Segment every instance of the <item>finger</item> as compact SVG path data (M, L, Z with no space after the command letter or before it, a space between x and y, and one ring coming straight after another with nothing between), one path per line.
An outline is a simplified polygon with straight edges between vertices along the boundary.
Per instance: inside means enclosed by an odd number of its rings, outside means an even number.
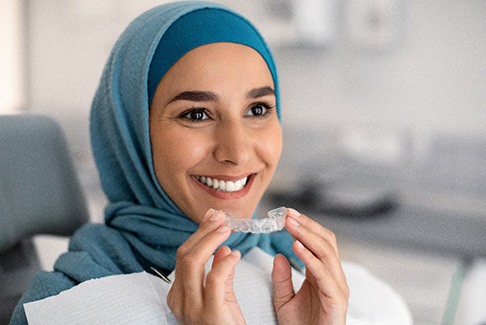
M184 301L184 305L197 307L202 303L204 294L203 289L205 273L205 265L214 252L231 234L229 226L223 225L207 234L195 245L191 251L187 251L180 249L177 252L176 269L175 280L174 284L180 283L181 296L183 296Z
M293 231L297 239L295 244L304 246L307 251L311 254L306 260L302 260L308 269L308 263L313 262L320 266L320 268L333 275L334 278L338 281L344 281L345 277L339 257L334 249L333 245L323 238L314 233L310 230L300 225L291 225L289 229L294 227ZM296 255L300 258L302 256Z
M328 296L333 296L340 295L347 289L347 282L341 267L340 266L337 272L339 275L335 277L336 271L327 267L324 267L322 262L309 250L298 240L294 242L293 247L295 253L304 263L306 267L306 272L311 274L318 286L320 290Z
M215 252L213 261L211 269L212 268L221 260L221 259L230 254L231 254L232 251L231 250L228 246L221 246L221 247L217 249L216 254Z
M324 263L329 265L329 267L334 268L340 267L340 264L335 235L330 231L319 225L319 227L316 226L317 223L305 216L297 213L289 213L289 216L286 221L286 226L288 231L305 246Z
M198 245L201 240L210 232L213 231L219 227L224 224L225 214L221 211L217 211L213 209L209 209L206 214L197 231L187 239L185 243L179 247L180 252L183 256L187 252L191 251L194 247Z
M313 220L298 212L289 208L288 217L286 221L287 230L297 239L313 254L325 265L338 281L345 281L345 276L341 265L337 248L337 244L336 237L333 232L325 228Z
M289 208L287 215L288 217L286 221L290 223L301 225L310 230L319 236L327 240L333 247L337 255L339 256L336 237L334 233L328 229L324 227L319 223L303 214L302 214L294 209Z
M236 250L227 255L224 251L225 256L218 259L211 271L207 274L205 292L205 306L213 312L217 312L228 302L236 303L236 297L233 290L233 281L236 266L241 257L241 253Z
M292 277L291 268L290 264L285 256L278 254L274 260L272 272L272 281L274 288L274 305L276 310L277 310L291 300L295 295L292 283Z
M287 223L287 230L292 233L295 239L301 242L315 255L325 263L327 261L338 261L338 256L334 247L327 239L320 236L319 234L315 233L313 229L309 229L299 223L293 219L288 218Z
M204 268L206 263L220 245L230 236L231 232L227 225L223 225L207 234L189 251L179 248L177 252L176 269L176 275L182 275L190 279L199 274L202 276L204 275Z
M182 245L178 248L176 258L176 276L181 276L181 272L187 270L188 265L181 267L177 267L177 264L188 264L195 266L203 267L214 251L229 235L227 227L223 226L224 214L211 209L207 213L199 229ZM191 271L193 268L189 268Z
M213 230L200 239L196 246L195 244L190 251L183 249L179 248L177 252L177 259L176 263L183 264L187 267L196 266L204 266L209 259L215 252L218 247L230 236L231 232L229 226L225 225L221 225L220 227ZM177 270L177 264L176 265L176 272Z
M206 214L200 227L177 251L176 270L175 279L168 296L168 302L169 306L178 319L190 310L197 314L203 307L203 297L204 269L207 261L217 247L229 237L230 231L222 226L224 222L224 213L210 209ZM190 305L190 309L185 307Z

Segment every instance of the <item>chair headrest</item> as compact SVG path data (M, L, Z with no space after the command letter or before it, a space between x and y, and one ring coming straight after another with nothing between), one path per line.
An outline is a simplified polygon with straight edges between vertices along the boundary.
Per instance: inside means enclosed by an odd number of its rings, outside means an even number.
M54 120L46 116L34 115L0 115L0 252L12 246L23 238L38 234L48 234L68 236L89 219L89 215L85 197L82 191L67 145L62 129Z

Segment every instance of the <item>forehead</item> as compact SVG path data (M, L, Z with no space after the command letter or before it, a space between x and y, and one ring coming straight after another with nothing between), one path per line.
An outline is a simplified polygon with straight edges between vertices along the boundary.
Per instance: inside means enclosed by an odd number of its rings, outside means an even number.
M205 66L213 65L228 65L245 66L250 67L255 66L251 69L257 69L268 70L264 72L271 73L263 57L254 49L248 46L235 43L222 42L203 45L191 50L181 57L174 65L189 65L193 68L205 68Z
M273 88L273 80L271 72L266 62L260 54L255 49L241 44L222 42L223 43L212 43L198 47L188 52L183 56L167 71L166 75L162 78L161 82L170 87L176 86L175 82L187 85L211 86L214 83L222 84L225 82L230 82L234 85L253 84L260 86L264 84ZM168 79L172 82L163 82Z

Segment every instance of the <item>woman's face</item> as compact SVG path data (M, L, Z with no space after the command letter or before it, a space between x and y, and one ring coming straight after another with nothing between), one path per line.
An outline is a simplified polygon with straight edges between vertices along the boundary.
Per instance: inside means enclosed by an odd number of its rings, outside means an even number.
M212 208L229 212L241 217L250 218L275 172L282 149L282 134L276 111L276 101L272 76L263 58L253 48L233 43L213 43L196 48L187 53L172 66L159 83L150 108L150 134L155 172L161 186L180 209L199 224L208 209Z
M275 172L282 148L282 134L276 111L273 79L269 69L260 54L250 47L232 43L214 43L196 48L187 53L172 66L159 83L150 108L150 134L155 171L160 184L180 209L196 222L200 222L209 208L221 210L246 218L250 218Z

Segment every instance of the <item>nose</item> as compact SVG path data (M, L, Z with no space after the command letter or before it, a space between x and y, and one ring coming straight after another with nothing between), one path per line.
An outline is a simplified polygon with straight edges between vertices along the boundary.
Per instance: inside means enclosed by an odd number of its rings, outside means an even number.
M255 140L250 129L244 125L241 121L227 121L219 124L215 131L215 140L214 155L215 159L221 163L241 166L248 162L251 158L253 153L253 144Z

